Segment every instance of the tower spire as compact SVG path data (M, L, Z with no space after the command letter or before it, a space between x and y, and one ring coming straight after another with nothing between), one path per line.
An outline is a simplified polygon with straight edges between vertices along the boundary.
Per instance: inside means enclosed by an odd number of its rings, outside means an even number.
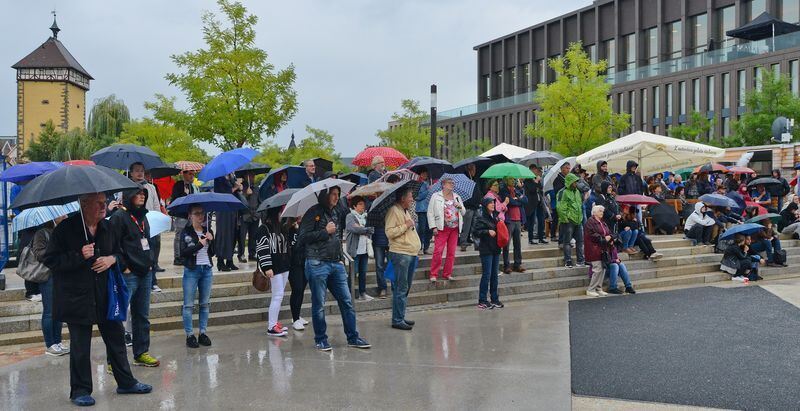
M53 23L50 28L53 34L53 39L57 39L58 34L60 31L60 29L57 24L56 19L56 10L54 10L50 13L52 13L54 17Z

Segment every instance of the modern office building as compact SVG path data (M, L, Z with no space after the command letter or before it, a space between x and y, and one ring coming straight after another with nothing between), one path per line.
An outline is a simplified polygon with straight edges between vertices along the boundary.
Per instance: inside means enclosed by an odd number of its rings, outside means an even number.
M592 60L607 59L609 66L606 80L612 84L611 97L614 111L631 113L631 129L666 134L670 127L686 122L692 112L697 111L715 120L709 139L730 135L731 122L744 112L744 92L758 86L765 70L773 70L790 76L792 89L796 94L800 85L800 31L755 41L748 41L727 37L726 32L743 26L765 13L792 24L800 21L800 0L597 0L591 5L476 46L477 62L477 104L438 112L438 124L450 133L461 128L473 139L488 139L493 144L505 142L536 150L547 149L547 144L542 139L526 137L523 131L526 125L535 121L536 111L532 100L538 84L554 81L554 73L546 64L546 60L561 55L571 42L581 41ZM439 150L446 150L447 142Z

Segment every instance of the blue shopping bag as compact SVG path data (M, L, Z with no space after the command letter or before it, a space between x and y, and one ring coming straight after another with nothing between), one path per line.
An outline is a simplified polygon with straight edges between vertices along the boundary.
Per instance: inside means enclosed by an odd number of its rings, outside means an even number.
M130 297L129 291L126 284L118 264L108 269L108 299L107 320L112 321L125 321Z
M396 278L396 277L393 265L391 260L388 260L388 262L384 271L384 275L385 279L394 282Z

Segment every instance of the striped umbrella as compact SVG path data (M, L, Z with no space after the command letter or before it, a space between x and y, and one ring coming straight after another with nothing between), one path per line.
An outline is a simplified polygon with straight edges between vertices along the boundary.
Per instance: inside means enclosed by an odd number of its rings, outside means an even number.
M199 172L204 166L204 164L198 162L188 161L178 161L174 164L183 171L192 171Z
M476 182L461 174L450 174L446 173L442 175L441 179L430 188L427 199L430 200L430 199L434 193L442 191L442 186L441 181L446 178L450 178L454 181L455 185L454 191L464 200L468 200L472 197Z
M70 213L79 211L79 206L77 202L73 202L65 205L42 206L23 210L20 214L14 217L12 221L12 231L16 232L31 228L37 227L54 220L59 217L68 215Z

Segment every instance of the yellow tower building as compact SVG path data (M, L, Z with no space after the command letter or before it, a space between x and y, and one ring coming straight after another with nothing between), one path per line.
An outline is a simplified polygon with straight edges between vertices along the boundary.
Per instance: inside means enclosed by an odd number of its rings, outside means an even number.
M85 129L86 120L86 93L93 78L77 61L57 38L59 30L55 18L51 27L52 35L40 46L11 67L16 70L17 80L17 155L22 156L27 145L37 138L47 121L52 121L58 130L65 132L75 128Z

